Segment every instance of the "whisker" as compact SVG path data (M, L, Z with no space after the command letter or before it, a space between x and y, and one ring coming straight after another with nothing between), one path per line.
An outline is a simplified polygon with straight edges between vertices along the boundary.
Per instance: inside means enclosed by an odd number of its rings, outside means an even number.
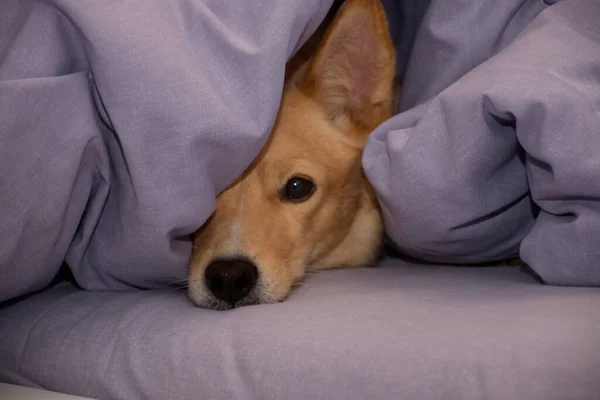
M171 292L177 292L187 290L189 286L187 285L181 285L177 286L173 286L171 289Z
M319 271L314 271L308 272L307 271L306 276L318 276L319 279L323 279L323 278L331 280L335 280L337 278L328 272L331 271L331 270L328 271L323 270Z
M189 278L179 278L181 279L176 279L169 282L169 284L174 284L187 283L188 279Z

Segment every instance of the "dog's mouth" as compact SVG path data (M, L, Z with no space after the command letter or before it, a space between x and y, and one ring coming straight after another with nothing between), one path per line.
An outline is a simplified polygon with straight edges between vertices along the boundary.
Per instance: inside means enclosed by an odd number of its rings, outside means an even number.
M216 297L212 291L206 287L205 282L197 283L205 286L200 290L188 289L188 297L197 307L218 310L228 310L241 307L255 305L276 303L283 300L274 299L272 296L268 295L268 290L264 284L260 281L243 297L236 300L224 299Z
M233 309L245 306L256 305L266 303L261 301L260 297L253 292L249 293L247 296L240 300L233 302L234 303L216 298L213 294L208 293L201 299L197 299L188 293L188 296L190 299L197 307L211 309L220 311Z

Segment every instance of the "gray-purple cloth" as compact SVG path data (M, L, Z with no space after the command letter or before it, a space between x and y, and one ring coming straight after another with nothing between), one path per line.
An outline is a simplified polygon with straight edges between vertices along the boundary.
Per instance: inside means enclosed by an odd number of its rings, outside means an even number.
M185 275L191 234L211 213L216 193L243 170L266 139L278 106L285 60L320 22L331 0L161 1L3 0L0 4L0 302L47 286L65 258L83 288L122 291L134 288L158 288ZM541 284L515 267L450 267L410 264L397 259L384 261L379 268L330 271L308 276L284 303L246 307L226 312L194 308L181 291L151 290L126 293L83 291L67 283L0 307L0 380L103 399L245 398L250 399L470 399L597 400L600 389L600 294L597 288L555 287ZM476 262L520 254L547 283L597 285L600 281L598 196L600 191L600 1L566 0L553 5L539 0L432 0L412 43L404 41L397 54L410 54L400 112L375 131L365 151L364 164L382 202L388 235L403 251L432 261ZM399 15L421 17L412 0L397 2ZM412 30L391 21L394 33Z
M67 0L3 0L0 4L0 301L40 289L50 282L65 259L81 286L91 290L120 290L161 287L187 276L187 263L192 247L190 236L212 213L216 194L236 178L251 161L265 142L279 107L286 60L316 28L332 4L331 0L263 0L241 1L204 0L92 1Z
M365 171L375 187L384 210L387 233L402 252L427 260L448 263L480 262L520 255L547 283L561 285L600 285L600 0L576 0L562 1L550 6L539 0L476 1L464 0L433 0L418 32L405 79L400 113L377 129L371 137L364 154Z
M320 400L408 399L429 400L597 400L600 392L600 289L542 285L515 267L450 267L407 264L399 260L388 260L377 268L330 271L309 276L284 303L246 307L224 312L195 308L181 292L153 290L130 293L85 292L65 283L0 311L0 381L15 383L107 400L253 399Z

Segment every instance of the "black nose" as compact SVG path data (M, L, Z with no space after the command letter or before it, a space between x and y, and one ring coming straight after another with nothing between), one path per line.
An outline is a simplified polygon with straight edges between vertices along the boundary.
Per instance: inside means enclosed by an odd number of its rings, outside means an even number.
M221 300L223 300L232 304L246 297L255 285L258 277L258 271L255 265L247 260L237 259L231 260L217 260L210 263L206 269L205 274L205 281L207 286L214 296Z

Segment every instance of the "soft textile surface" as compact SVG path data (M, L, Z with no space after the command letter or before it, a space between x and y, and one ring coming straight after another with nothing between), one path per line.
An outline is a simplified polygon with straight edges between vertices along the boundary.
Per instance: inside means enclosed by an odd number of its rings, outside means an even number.
M400 399L597 400L600 389L598 374L600 367L600 290L595 288L569 288L541 285L515 267L439 267L410 265L397 260L384 262L380 268L332 271L309 277L286 302L273 305L251 306L223 312L194 308L182 293L170 291L145 291L134 293L83 292L64 284L0 311L0 380L103 399Z
M190 236L212 213L216 194L234 180L252 160L268 136L279 105L286 59L316 28L331 5L332 0L263 0L241 1L203 0L88 1L74 0L3 0L0 4L0 301L45 287L65 259L81 285L92 290L121 290L133 287L153 288L185 277L191 248Z
M13 385L0 382L0 397L4 400L77 400L91 400L91 399L59 393L38 389L31 388L23 386Z
M433 0L417 35L404 83L401 113L379 127L371 137L364 154L364 165L383 205L387 232L398 248L411 255L432 261L459 263L499 259L520 255L547 283L562 285L600 285L600 2L596 0L567 0L548 6L540 0L473 1L467 0Z

